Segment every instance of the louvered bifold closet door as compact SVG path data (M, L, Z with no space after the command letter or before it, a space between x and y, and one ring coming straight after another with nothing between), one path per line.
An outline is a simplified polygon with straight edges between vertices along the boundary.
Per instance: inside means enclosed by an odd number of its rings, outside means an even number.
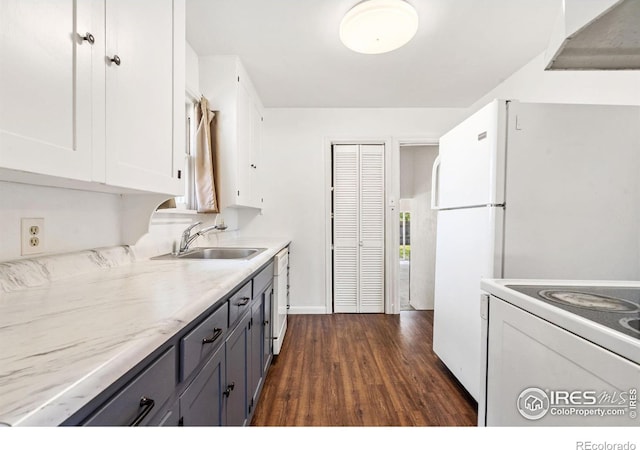
M359 312L367 313L384 312L383 296L384 278L384 154L382 145L360 145L360 170L359 247Z
M384 145L335 145L333 155L333 242L334 246L333 275L334 312L340 313L353 312L384 312Z
M333 208L333 237L334 249L333 253L334 313L358 312L358 252L359 200L358 196L359 188L359 145L335 145L334 149L333 162L333 184L334 188L333 197L334 201Z

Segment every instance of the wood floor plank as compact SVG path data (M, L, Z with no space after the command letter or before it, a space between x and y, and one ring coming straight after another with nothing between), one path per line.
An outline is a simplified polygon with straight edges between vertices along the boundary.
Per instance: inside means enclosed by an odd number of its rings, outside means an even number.
M289 317L288 330L280 355L275 358L268 374L251 425L257 426L475 426L477 422L477 405L471 396L465 391L432 350L433 311L404 311L399 315L369 314L295 315Z

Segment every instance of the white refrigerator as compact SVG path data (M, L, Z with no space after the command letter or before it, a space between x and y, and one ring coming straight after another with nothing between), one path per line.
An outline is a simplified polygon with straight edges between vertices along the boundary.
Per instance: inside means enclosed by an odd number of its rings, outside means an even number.
M439 155L433 167L432 208L438 210L437 231L433 350L472 396L477 400L480 392L481 366L480 278L624 280L640 280L640 106L616 106L520 103L516 101L495 100L440 138Z

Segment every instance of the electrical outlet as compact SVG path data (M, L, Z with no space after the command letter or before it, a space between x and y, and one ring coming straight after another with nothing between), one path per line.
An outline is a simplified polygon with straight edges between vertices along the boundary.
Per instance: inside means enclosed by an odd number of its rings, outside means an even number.
M21 255L27 255L43 253L45 251L44 226L44 218L21 218Z

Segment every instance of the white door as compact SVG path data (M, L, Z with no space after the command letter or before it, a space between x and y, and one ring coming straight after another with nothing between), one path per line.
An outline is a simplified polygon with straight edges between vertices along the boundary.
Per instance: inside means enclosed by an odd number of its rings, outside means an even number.
M91 180L92 125L101 126L98 120L92 119L94 102L100 102L104 87L99 70L104 68L103 56L104 42L102 16L98 2L77 2L72 0L42 1L0 0L0 167L81 180ZM81 39L89 32L88 40Z
M183 183L174 172L174 70L174 23L173 16L174 2L170 0L140 0L133 2L125 0L106 0L107 59L120 59L108 62L106 69L106 103L107 183L111 185L169 193L181 193Z
M375 313L384 311L384 145L334 145L333 150L333 281L334 312Z

